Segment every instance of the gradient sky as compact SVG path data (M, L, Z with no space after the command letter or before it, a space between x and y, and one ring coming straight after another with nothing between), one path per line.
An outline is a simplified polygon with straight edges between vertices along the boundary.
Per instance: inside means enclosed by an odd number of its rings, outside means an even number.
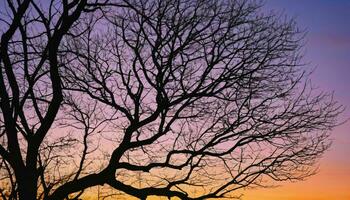
M350 118L350 0L265 0L266 4L265 9L283 13L289 17L294 17L300 28L307 30L307 43L305 47L306 51L304 61L309 62L311 67L316 67L315 71L312 77L312 83L322 89L335 92L335 99L347 108L340 118L340 120L345 120ZM350 121L348 121L332 131L333 146L324 156L321 161L319 173L304 182L290 183L285 183L281 187L270 189L258 189L248 192L243 199L248 200L349 200L350 198Z
M304 61L310 63L310 68L315 68L312 78L313 84L326 91L334 91L336 100L347 108L340 118L343 121L350 118L350 0L266 0L265 9L279 12L283 12L286 16L295 18L300 28L307 31ZM332 131L333 144L330 150L325 154L320 163L318 174L303 182L291 183L283 183L279 188L258 189L247 191L242 200L350 200L350 121L348 121Z

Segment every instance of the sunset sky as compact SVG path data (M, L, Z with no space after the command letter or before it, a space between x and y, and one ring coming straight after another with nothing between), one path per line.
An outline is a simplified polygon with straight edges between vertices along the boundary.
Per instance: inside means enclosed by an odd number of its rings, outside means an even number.
M17 195L22 199L59 199L82 192L80 198L87 200L103 199L132 200L149 194L182 196L186 198L211 192L218 196L234 186L236 196L242 195L242 200L350 200L350 0L251 0L263 3L262 12L274 13L272 19L249 7L233 6L239 11L233 15L227 4L228 0L205 4L185 1L178 4L163 5L157 2L146 6L128 5L104 8L97 4L67 4L60 0L46 1L19 6L17 14L7 14L17 6L10 5L17 0L0 0L0 90L0 170L0 200ZM272 180L285 180L298 177L325 149L324 137L313 133L333 126L335 110L327 98L308 96L308 89L298 85L304 74L299 73L294 41L294 27L283 24L293 18L300 30L305 31L305 45L302 51L306 72L313 71L310 77L313 91L334 93L334 100L345 107L338 119L339 125L331 131L332 145L317 163L318 173L303 181L291 182L273 182L276 187L252 189L245 186L268 183ZM146 200L163 200L167 197L151 196ZM283 26L278 26L269 21L281 19ZM228 182L225 187L216 186ZM136 195L130 198L126 193Z
M310 63L310 67L316 67L315 71L312 77L313 84L325 90L334 91L335 95L335 99L347 108L339 120L347 120L350 116L350 21L350 0L266 0L265 9L281 12L290 17L294 17L301 28L307 30L305 61ZM259 189L248 192L243 199L248 200L346 200L350 199L350 123L349 121L332 131L333 145L321 160L318 174L303 182L291 183L285 183L281 187L269 189Z

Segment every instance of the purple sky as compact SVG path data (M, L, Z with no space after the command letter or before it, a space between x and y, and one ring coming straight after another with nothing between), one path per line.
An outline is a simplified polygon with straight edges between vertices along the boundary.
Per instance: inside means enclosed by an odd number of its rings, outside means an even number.
M294 17L301 29L306 29L307 33L306 40L307 38L305 61L310 62L312 67L317 67L313 77L314 83L325 89L335 91L336 97L342 104L350 106L350 94L348 88L350 84L350 0L345 0L266 0L266 8L284 12L289 17Z

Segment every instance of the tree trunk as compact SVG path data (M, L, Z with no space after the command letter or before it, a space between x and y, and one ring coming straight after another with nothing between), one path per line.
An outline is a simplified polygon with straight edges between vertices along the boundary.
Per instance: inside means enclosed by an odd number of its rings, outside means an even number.
M24 173L22 173L22 175L18 180L18 188L19 200L36 200L37 194L37 177L35 174L35 172L29 172L31 173L26 172Z

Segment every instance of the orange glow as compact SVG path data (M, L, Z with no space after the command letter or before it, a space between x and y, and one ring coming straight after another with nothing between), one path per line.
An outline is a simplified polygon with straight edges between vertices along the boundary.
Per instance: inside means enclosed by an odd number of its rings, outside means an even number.
M250 190L246 191L242 199L245 200L350 200L350 159L349 161L350 153L349 149L350 143L349 137L350 121L334 130L332 136L334 141L330 151L326 153L326 154L319 164L319 173L304 181L293 183L284 183L279 187Z
M245 200L346 200L350 199L350 169L340 169L339 166L330 166L322 167L321 165L321 170L319 174L303 182L285 184L281 187L264 189L259 189L247 191L243 198Z
M279 187L269 188L262 188L245 190L239 192L243 193L242 200L350 200L350 161L348 158L350 154L349 149L350 143L348 131L350 128L350 122L347 123L337 128L333 132L333 136L334 140L333 145L330 151L326 153L325 157L320 160L319 167L319 173L307 179L308 180L291 183L286 182L281 184ZM108 199L129 200L137 200L137 198L133 198L125 195L119 195ZM168 198L162 198L153 196L146 199L150 200L165 200ZM84 198L84 200L93 200L97 199L96 195L93 195L89 198ZM177 200L175 197L170 200Z
M350 167L342 167L335 165L328 165L325 162L321 163L320 172L316 175L303 182L285 183L279 187L271 188L265 188L253 189L242 191L244 193L241 200L350 200ZM125 196L119 196L116 198L110 198L115 199L136 200L138 198L134 198ZM147 198L149 200L165 200L166 198L152 196ZM177 200L176 198L172 198L172 200Z

